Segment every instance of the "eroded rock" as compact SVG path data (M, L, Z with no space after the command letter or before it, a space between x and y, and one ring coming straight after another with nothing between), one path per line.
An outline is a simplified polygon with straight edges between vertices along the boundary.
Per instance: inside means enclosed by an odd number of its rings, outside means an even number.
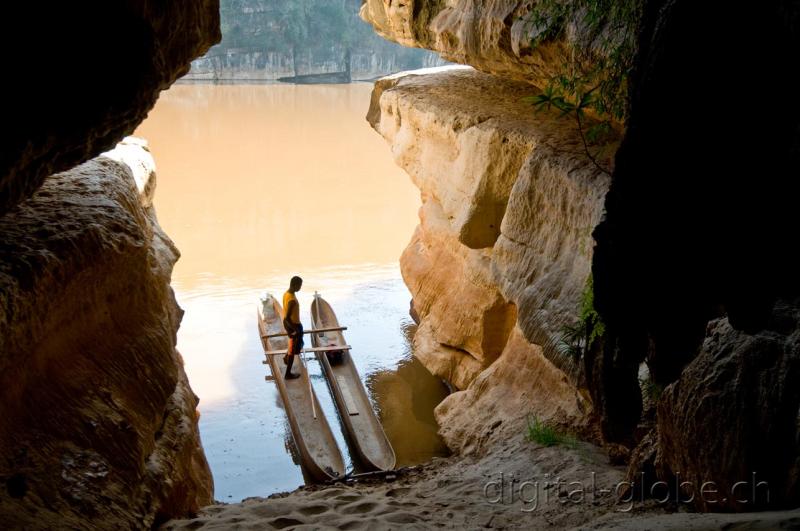
M130 139L116 150L52 177L31 197L0 218L0 438L0 513L5 526L16 528L149 527L163 519L190 514L213 500L213 483L198 435L197 399L188 384L179 353L175 350L176 334L182 315L168 282L179 252L158 225L152 203L155 178L153 161L142 142Z
M592 260L591 231L600 218L609 179L584 156L574 123L549 113L536 114L522 99L534 90L525 83L504 80L462 67L417 71L377 82L368 119L390 144L397 163L407 171L422 193L421 223L401 259L401 270L414 299L414 307L420 319L416 355L433 371L462 390L501 354L516 322L527 341L543 348L544 354L576 383L579 371L573 359L562 356L556 348L564 325L575 322Z
M401 257L400 264L404 279L414 297L415 309L422 321L414 339L418 356L431 371L452 383L456 388L463 389L483 369L498 357L516 319L516 308L502 297L491 277L490 265L491 255L487 251L468 249L455 239L445 216L436 200L428 197L420 210L421 223Z
M440 433L450 448L460 453L470 453L484 450L498 440L512 437L525 429L528 420L534 418L552 425L566 426L570 430L578 430L587 424L592 403L567 379L565 374L544 357L541 347L527 341L519 328L515 328L499 359L479 375L466 390L451 394L437 407L435 413L441 427Z
M583 11L564 21L565 31L534 46L534 41L544 29L538 25L531 13L538 6L535 0L408 0L401 2L386 0L366 0L360 16L372 25L378 34L406 46L424 48L438 52L445 60L468 65L503 78L525 81L544 89L555 76L563 73L564 64L573 64L575 57L574 47L578 45L599 55L604 53L603 47L598 45L605 29L591 31L582 17ZM626 28L615 27L613 31L622 33Z

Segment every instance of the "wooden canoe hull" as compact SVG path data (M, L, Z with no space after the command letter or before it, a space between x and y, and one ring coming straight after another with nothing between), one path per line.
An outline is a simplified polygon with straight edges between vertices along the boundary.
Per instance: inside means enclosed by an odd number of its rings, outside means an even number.
M368 470L390 470L395 467L396 459L394 451L373 408L351 356L350 350L343 350L340 362L332 364L326 352L317 352L316 354L327 380L348 439L354 452L363 466ZM339 326L338 320L330 305L322 297L316 296L311 308L312 328L327 328ZM315 347L346 346L342 331L335 331L312 335L312 343Z
M295 360L292 371L301 373L301 378L286 381L284 375L286 367L282 356L267 356L270 368L281 397L304 472L312 481L323 482L343 476L346 471L342 455L326 417L312 388L310 393L307 369L299 359ZM286 349L287 341L286 337L264 338L267 334L284 332L281 307L275 298L270 295L258 312L258 327L264 351Z

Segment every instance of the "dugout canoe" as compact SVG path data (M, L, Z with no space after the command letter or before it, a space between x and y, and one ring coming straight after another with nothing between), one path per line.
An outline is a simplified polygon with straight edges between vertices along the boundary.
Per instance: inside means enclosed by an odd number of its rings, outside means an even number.
M285 336L268 338L267 335L285 333L282 321L283 312L280 305L274 297L268 294L262 301L258 314L258 329L266 356L265 362L270 368L281 397L301 463L307 476L313 481L322 482L342 477L345 473L345 467L342 455L328 422L310 382L307 368L300 358L295 360L291 371L302 374L300 378L285 380L284 375L286 367L282 354L274 355L266 354L268 352L286 350L288 341Z
M382 471L394 469L396 462L395 453L374 410L361 380L342 331L337 330L311 334L312 343L316 348L342 346L342 353L315 352L325 375L351 448L363 466L368 470ZM317 294L311 306L312 329L336 328L341 326L330 304Z

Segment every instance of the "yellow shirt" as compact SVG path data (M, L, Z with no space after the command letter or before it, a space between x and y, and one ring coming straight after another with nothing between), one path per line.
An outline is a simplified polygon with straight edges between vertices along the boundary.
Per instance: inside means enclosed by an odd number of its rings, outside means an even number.
M283 303L284 317L286 317L286 312L289 305L289 301L295 301L296 304L293 306L293 310L291 314L290 319L292 323L300 324L299 309L299 303L294 293L287 291L283 297Z

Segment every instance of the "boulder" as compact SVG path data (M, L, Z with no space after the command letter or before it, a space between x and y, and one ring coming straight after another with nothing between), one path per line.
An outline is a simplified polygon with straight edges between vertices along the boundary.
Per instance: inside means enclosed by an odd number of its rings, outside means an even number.
M693 497L695 507L704 511L730 510L738 511L780 507L796 507L800 500L800 426L798 419L800 404L800 301L778 301L766 329L754 334L735 330L726 318L712 321L700 353L686 368L679 379L665 389L658 403L658 449L655 462L659 479L684 483L682 493L685 501ZM705 482L712 483L702 495L700 490Z

